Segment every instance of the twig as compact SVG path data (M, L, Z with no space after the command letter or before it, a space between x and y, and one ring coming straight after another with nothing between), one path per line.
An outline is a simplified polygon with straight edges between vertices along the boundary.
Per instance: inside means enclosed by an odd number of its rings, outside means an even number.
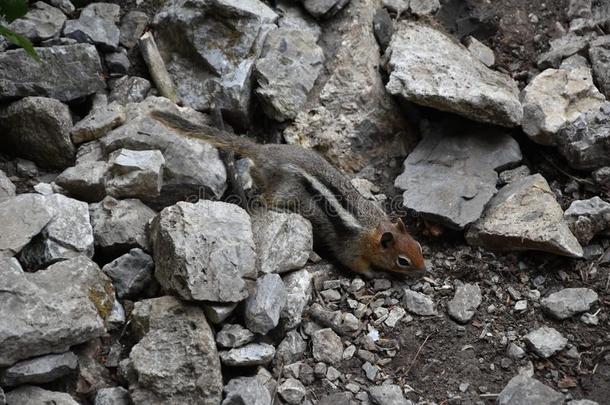
M154 38L150 32L146 32L139 40L139 46L140 52L148 68L150 74L160 94L175 103L179 101L177 95L176 88L169 74L155 42Z
M485 394L480 394L479 397L484 398L494 398L499 396L499 394L497 393L489 393Z
M424 341L420 346L417 351L411 363L408 368L405 372L404 375L408 374L415 363L420 353L424 346L427 342L430 337L431 337L432 333L428 335L427 335Z

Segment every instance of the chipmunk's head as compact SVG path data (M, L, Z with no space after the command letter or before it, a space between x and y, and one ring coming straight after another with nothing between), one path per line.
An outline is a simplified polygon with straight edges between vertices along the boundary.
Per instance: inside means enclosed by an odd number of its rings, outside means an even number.
M377 268L395 273L400 273L405 275L420 276L426 271L421 245L410 235L401 219L395 221L385 221L378 225L368 243L375 245L366 250L373 253L368 259L373 266Z

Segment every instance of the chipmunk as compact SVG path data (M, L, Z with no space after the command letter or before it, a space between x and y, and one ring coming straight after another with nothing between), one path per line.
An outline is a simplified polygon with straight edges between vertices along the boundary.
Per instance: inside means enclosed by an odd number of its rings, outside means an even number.
M362 196L347 178L316 152L295 145L277 144L259 144L249 139L236 136L209 126L197 125L173 113L154 111L150 115L166 126L187 137L201 139L220 149L230 150L253 161L254 165L251 175L268 207L297 213L308 219L313 225L315 250L328 252L343 265L355 272L371 278L374 269L419 276L426 271L421 245L410 235L401 219L392 221L382 208Z

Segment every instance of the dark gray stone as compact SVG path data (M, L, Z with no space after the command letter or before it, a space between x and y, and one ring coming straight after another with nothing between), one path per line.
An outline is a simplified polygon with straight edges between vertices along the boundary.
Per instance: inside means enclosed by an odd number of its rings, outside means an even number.
M131 65L127 54L124 50L120 50L117 52L113 52L105 54L105 59L106 65L110 73L113 75L123 76L127 74L129 70Z
M601 37L591 42L589 52L589 58L590 58L595 80L601 92L605 95L607 99L610 98L610 35Z
M86 202L96 202L100 201L106 196L106 192L104 183L104 179L108 166L107 162L101 161L79 162L76 166L67 168L55 179L55 183L66 191L69 195Z
M373 18L373 26L375 37L380 47L382 52L384 52L389 44L392 36L394 32L393 22L388 12L385 8L379 8L376 12Z
M534 353L543 358L548 358L560 351L565 347L568 341L562 334L553 328L545 326L542 326L528 333L524 338L524 340L528 346Z
M107 2L93 2L84 7L81 12L81 16L84 17L98 18L114 23L118 23L120 15L120 5Z
M0 100L29 96L44 96L64 101L68 101L92 94L105 88L105 83L102 78L102 69L99 56L94 46L87 44L77 44L73 45L35 48L41 62L32 58L22 49L7 51L0 54ZM41 69L42 64L45 68Z
M288 365L296 362L302 359L307 349L307 344L298 331L294 330L288 332L286 336L278 346L276 352L276 356L274 361L278 364Z
M37 194L19 194L19 195L0 200L0 229L4 230L0 234L0 257L11 257L16 255L37 235L38 235L53 218L53 212L47 206L45 197Z
M121 19L120 32L120 44L129 49L136 45L143 33L150 20L146 13L139 11L130 11Z
M303 5L306 10L314 17L319 19L323 19L328 18L336 14L348 4L350 0L302 0Z
M111 197L106 197L102 202L90 204L90 217L94 233L95 247L102 253L118 256L127 252L133 248L139 248L145 250L149 250L147 231L147 225L156 215L155 211L136 199L117 200Z
M271 395L263 383L256 377L240 377L230 380L223 389L226 395L222 405L271 405L272 401Z
M332 365L337 364L342 361L343 347L342 342L339 336L330 328L326 328L315 331L312 336L312 355L316 361L324 362Z
M589 38L572 33L571 33L550 41L550 49L539 57L537 64L542 69L553 68L557 68L564 59L587 49Z
M52 354L21 361L8 368L2 372L0 380L3 386L9 387L26 384L42 384L50 382L69 374L77 369L78 361L77 357L72 351L60 354Z
M219 346L225 348L234 348L239 347L251 342L255 339L255 335L247 329L238 324L225 324L220 331L216 334L216 341Z
M148 291L152 286L154 278L153 272L154 270L154 263L152 257L147 254L139 248L135 248L104 266L102 270L112 279L115 290L119 299L134 298Z
M79 405L79 403L67 393L51 391L33 386L26 385L6 393L6 402L10 405L25 405L42 404L65 405Z
M496 192L497 175L496 171L519 162L522 157L518 143L507 134L489 133L498 129L483 127L475 127L450 121L443 124L423 127L424 138L404 162L404 171L395 181L395 186L403 191L403 202L404 206L454 229L462 229L479 218L485 206Z
M116 101L120 104L125 105L129 103L138 103L143 102L151 88L151 83L147 80L143 78L134 76L125 76L118 79L113 83L111 92L109 96L109 102Z
M582 245L586 245L598 234L610 228L610 204L597 196L586 200L576 200L571 203L569 207L564 213L564 218L568 224L572 232Z
M72 120L68 106L55 99L40 97L26 97L0 109L0 131L3 135L0 140L4 144L12 148L14 153L33 161L38 165L43 167L60 168L70 166L74 162L75 148L70 138L70 131L72 127Z
M404 395L400 386L392 384L388 384L386 385L373 386L368 388L368 393L371 400L373 404L382 405L411 405L412 403L404 397Z
M245 321L246 325L251 331L256 333L265 334L278 325L280 314L286 303L287 299L286 288L280 276L276 274L268 274L257 279L254 293L249 296L245 305Z
M284 401L292 405L297 405L302 404L304 399L307 392L305 386L298 380L293 378L289 378L278 386L278 393Z
M75 11L75 7L74 6L70 0L49 0L48 2L55 7L56 7L63 11L66 15L70 15L71 14Z

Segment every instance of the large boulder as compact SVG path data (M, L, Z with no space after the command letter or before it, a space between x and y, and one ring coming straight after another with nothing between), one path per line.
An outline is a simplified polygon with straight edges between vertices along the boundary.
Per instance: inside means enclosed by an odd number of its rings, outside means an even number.
M67 351L71 346L82 343L105 334L104 320L110 313L114 299L114 293L110 279L104 274L94 262L83 256L53 264L43 271L27 273L21 271L7 261L0 261L0 290L4 293L0 294L0 345L3 349L0 353L0 367L10 366L19 360L49 353L61 353Z
M466 234L466 240L473 245L501 251L537 250L572 257L582 257L583 251L580 245L563 218L563 212L547 182L541 175L535 174L515 181L503 187L490 201L480 219L471 225Z
M562 155L564 155L569 165L576 169L587 170L597 169L610 164L610 102L605 102L598 108L592 109L581 114L574 120L564 125L555 138L557 146Z
M173 0L168 2L153 19L154 34L160 51L166 63L169 72L176 85L179 98L187 105L199 110L207 110L211 108L212 103L221 108L233 124L245 126L249 120L252 85L252 74L254 63L260 54L265 37L278 17L276 13L260 0L223 0L219 1L203 0L190 1L182 0Z
M123 124L126 119L125 110L123 106L117 102L111 102L111 103L92 109L86 117L74 125L71 131L71 137L74 144L79 144L97 139L105 135L111 130Z
M404 162L404 172L395 179L395 186L403 191L403 202L404 206L426 217L440 222L454 229L462 229L479 218L485 206L496 192L496 185L498 178L497 170L517 164L522 158L518 143L506 133L495 133L497 129L490 127L461 126L450 122L440 126L434 125L423 126L424 138Z
M75 149L70 137L70 131L72 127L72 120L68 106L55 99L42 97L26 97L0 109L0 143L4 144L20 156L33 161L39 166L56 168L71 166L74 161Z
M158 206L168 206L178 201L195 197L217 199L222 196L226 188L226 170L217 150L206 142L186 137L182 134L168 128L149 116L150 111L159 110L175 113L195 123L209 124L208 117L189 108L178 107L168 99L160 97L150 97L140 104L128 104L126 110L127 120L126 124L110 132L100 140L104 154L108 155L118 149L143 150L160 150L165 160L163 171L163 183L160 195L152 201L146 201Z
M104 180L108 167L108 163L104 161L84 161L78 163L74 166L66 169L55 179L55 183L66 191L68 195L72 196L80 200L88 202L98 202L106 196L106 192Z
M102 69L99 55L95 47L89 44L77 44L71 45L35 48L41 62L34 59L23 49L13 50L0 53L0 100L30 96L43 96L68 101L92 94L105 89L105 83L102 77ZM44 69L39 68L44 65Z
M204 200L194 204L182 202L162 210L153 222L151 232L155 263L155 276L165 290L187 300L226 302L237 302L246 298L248 294L243 277L256 275L256 256L250 219L247 213L237 205Z
M222 394L222 378L219 358L213 334L202 309L196 306L186 304L171 296L167 296L137 302L132 315L136 333L141 339L132 349L128 360L121 365L129 382L131 398L135 405L161 404L166 403L211 405L220 403Z
M344 10L326 23L325 29L330 34L325 36L324 46L326 51L325 74L318 81L320 87L314 87L306 108L298 113L293 124L282 132L287 142L318 150L332 163L343 170L355 172L377 160L383 161L405 155L414 142L414 137L405 131L408 127L403 113L385 89L379 69L380 61L380 52L373 30L373 18L378 6L377 0L352 0Z
M398 27L386 52L389 60L390 79L386 86L389 92L417 104L459 114L473 120L511 127L521 125L522 111L517 84L509 76L489 69L464 47L448 36L433 28L419 23L403 22Z
M62 32L65 37L73 39L81 43L89 43L97 46L106 51L115 51L118 49L120 33L119 28L111 21L94 16L89 16L84 13L82 13L78 20L67 20Z
M586 66L569 69L547 69L533 79L522 92L523 112L523 119L522 126L525 133L535 142L546 145L552 145L557 143L556 133L566 124L576 119L581 113L598 109L605 100L604 96L598 91L593 82L590 69Z
M1 375L0 380L3 386L7 387L25 384L42 384L50 382L69 374L76 370L78 363L78 358L74 353L69 352L58 354L50 354L21 361L3 371Z
M38 235L53 218L53 211L47 206L45 197L37 194L20 194L20 195L0 200L0 230L0 257L11 257L16 255L37 235Z
M43 267L60 260L76 257L81 255L92 257L94 252L94 243L93 230L91 225L88 204L65 196L61 194L52 194L44 196L45 207L51 212L53 217L37 237L21 251L20 258L22 263L27 267L33 269Z
M283 121L295 118L297 114L305 105L307 97L323 67L324 55L322 50L316 43L317 39L309 31L285 28L280 28L269 32L261 56L255 63L255 76L259 86L256 90L264 111L269 117L278 121Z
M262 273L282 273L301 268L306 264L313 247L313 236L311 222L297 214L267 211L253 216L252 221L252 227L255 240L259 269Z
M9 28L15 32L26 37L32 41L37 42L49 39L58 36L67 18L62 11L41 1L34 3L34 7L27 12L24 16L11 22Z

